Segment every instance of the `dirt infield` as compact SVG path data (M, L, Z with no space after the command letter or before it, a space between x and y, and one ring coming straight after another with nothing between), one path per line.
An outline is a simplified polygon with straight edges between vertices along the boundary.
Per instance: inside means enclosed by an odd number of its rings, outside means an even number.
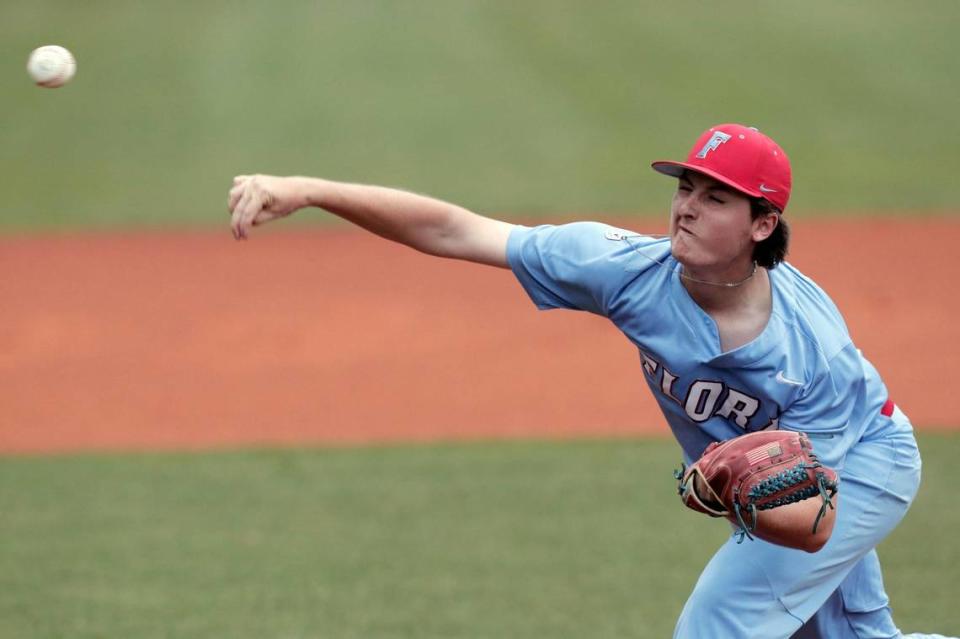
M20 237L0 237L0 453L114 449L195 448L258 444L331 443L500 437L667 435L630 344L606 321L581 313L536 311L508 271L427 257L351 229L340 227L331 230L286 228L259 234L247 243L233 243L228 232ZM859 346L882 372L893 396L922 429L960 427L960 405L952 403L952 374L960 364L959 300L955 292L960 276L960 220L947 218L908 221L873 219L795 223L791 261L820 282L838 303Z

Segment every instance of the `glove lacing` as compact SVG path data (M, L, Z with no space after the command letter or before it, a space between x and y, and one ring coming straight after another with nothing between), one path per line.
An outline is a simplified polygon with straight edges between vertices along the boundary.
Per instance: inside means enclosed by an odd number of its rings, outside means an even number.
M807 471L821 468L822 464L815 460L812 464L801 463L763 480L748 492L746 505L741 506L739 496L734 494L734 512L739 526L737 543L742 543L745 537L753 540L751 533L755 531L757 523L757 510L766 510L804 500L819 495L822 500L822 505L814 522L812 532L816 533L819 524L828 509L835 509L831 498L837 493L838 481L830 481L823 472L815 472L817 483L813 486L807 486L799 490L758 506L756 502L765 497L787 490L807 480ZM750 514L750 525L746 523L743 516L744 511Z

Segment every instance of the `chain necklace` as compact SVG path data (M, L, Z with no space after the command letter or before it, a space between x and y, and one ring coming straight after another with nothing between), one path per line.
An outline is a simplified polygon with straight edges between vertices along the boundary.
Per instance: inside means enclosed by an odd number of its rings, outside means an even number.
M742 285L754 277L757 271L758 263L754 261L751 273L742 279L735 282L713 282L695 278L686 274L681 270L679 276L689 281L701 284L709 285L728 288L735 288Z

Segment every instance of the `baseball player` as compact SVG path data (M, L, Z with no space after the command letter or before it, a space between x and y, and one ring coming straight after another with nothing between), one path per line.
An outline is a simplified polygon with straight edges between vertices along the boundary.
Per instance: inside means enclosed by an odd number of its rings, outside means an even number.
M656 161L652 168L676 179L668 237L655 237L591 222L531 228L494 220L436 199L392 189L301 177L237 176L228 198L235 238L246 239L252 227L309 207L320 207L381 236L430 254L511 269L537 307L584 310L609 318L638 348L641 370L689 464L698 459L710 443L769 428L806 432L821 462L840 476L839 491L814 532L794 543L780 542L780 532L817 517L822 505L813 498L765 513L754 541L733 534L706 566L682 611L674 638L902 638L892 618L875 548L903 518L919 487L921 462L910 421L891 400L878 373L853 344L837 307L815 283L785 261L790 233L783 216L792 188L789 158L773 140L754 128L725 123L708 129L697 139L684 162Z

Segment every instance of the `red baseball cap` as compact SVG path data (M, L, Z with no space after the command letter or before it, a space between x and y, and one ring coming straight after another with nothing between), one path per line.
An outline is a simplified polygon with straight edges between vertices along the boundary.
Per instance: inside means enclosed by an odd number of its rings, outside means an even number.
M656 161L651 165L654 170L673 177L680 177L685 170L695 171L713 178L749 196L765 199L782 211L786 208L792 185L790 162L782 148L774 141L754 128L736 124L722 124L710 128L699 137L688 154L686 162L666 161Z

